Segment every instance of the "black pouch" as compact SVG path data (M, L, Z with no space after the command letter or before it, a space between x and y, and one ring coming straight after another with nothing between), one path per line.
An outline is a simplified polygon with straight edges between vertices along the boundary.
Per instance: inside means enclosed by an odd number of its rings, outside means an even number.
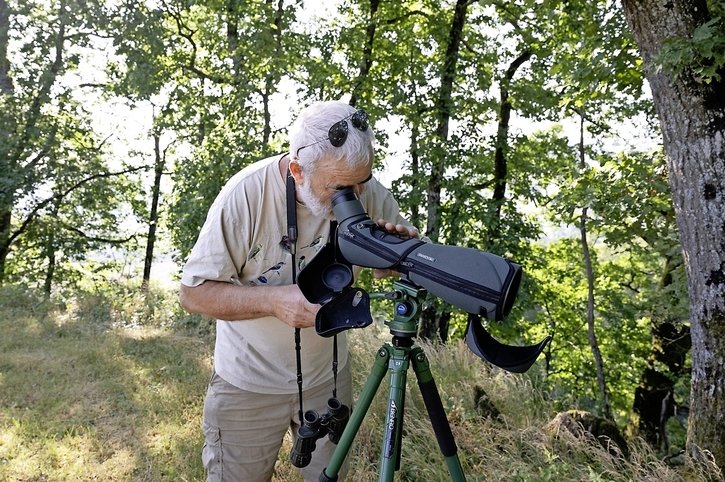
M325 337L329 337L347 329L368 327L372 322L372 317L370 311L370 299L368 294L365 290L353 287L336 296L321 307L317 314L316 319L315 328L318 335Z
M305 298L311 303L324 304L328 302L334 297L347 290L353 283L352 265L347 263L337 261L334 244L327 243L319 252L301 271L297 278L297 283Z
M353 328L364 328L372 323L369 296L365 290L351 286L353 282L352 265L338 260L343 258L337 256L336 249L334 243L328 243L320 251L305 267L299 274L297 283L304 296L309 302L323 305L316 316L316 330L319 335L325 337L333 336L342 331Z

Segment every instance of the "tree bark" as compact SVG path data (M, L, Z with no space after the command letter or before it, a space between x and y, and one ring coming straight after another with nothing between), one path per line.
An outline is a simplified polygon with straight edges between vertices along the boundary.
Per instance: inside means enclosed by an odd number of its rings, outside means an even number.
M6 0L0 0L0 96L12 96L14 89L12 79L10 75L10 65L8 56L10 11ZM12 217L12 194L7 187L0 187L0 245L4 244L10 233ZM11 144L12 126L7 122L1 122L0 127L0 165L5 176L11 171L9 155ZM0 252L0 284L2 284L5 271L4 267L8 252Z
M448 43L442 67L440 92L436 104L437 127L436 132L438 147L437 151L431 153L432 162L427 191L427 217L426 236L434 242L439 241L441 218L441 196L446 166L444 149L449 137L449 123L453 108L452 94L463 31L466 20L468 0L457 0L448 38ZM444 343L447 337L450 312L447 306L440 310L436 310L435 303L430 307L424 310L421 317L420 336L429 339L434 339L436 332Z
M532 52L525 51L516 58L509 66L504 77L502 78L500 88L500 100L497 133L495 143L494 166L494 190L492 199L494 204L496 214L491 232L491 237L495 242L501 238L501 210L504 203L507 184L508 169L507 162L508 140L509 129L512 106L510 99L510 87L516 71L531 58Z
M10 64L8 54L10 21L10 10L6 0L0 0L0 95L13 93L13 83L10 74Z
M154 172L154 183L152 189L152 198L149 219L149 224L144 263L144 269L142 281L142 290L147 291L149 285L154 252L154 248L156 237L156 231L158 223L158 209L162 178L165 167L165 152L163 155L160 148L160 133L155 131L153 135L154 141L154 153L155 157Z
M264 124L263 129L263 144L265 152L272 154L269 143L272 135L270 103L272 95L275 91L275 84L277 80L277 76L270 70L265 76L265 86L262 95ZM270 28L270 34L274 41L275 47L273 57L276 59L282 55L282 44L281 46L284 9L284 4L283 0L278 0L273 18L273 22ZM275 7L272 4L271 0L267 1L270 11Z
M57 265L57 258L56 253L57 249L56 242L56 229L46 229L45 247L46 255L48 263L45 274L44 287L43 291L46 297L51 297L53 282ZM59 203L55 203L51 212L51 215L54 219L58 217Z
M702 456L702 450L709 450L719 465L725 465L725 374L725 100L721 94L725 89L725 69L720 69L720 78L708 83L699 82L687 67L675 74L656 69L652 62L667 39L677 36L691 39L694 29L711 19L706 0L625 0L622 5L643 57L656 108L660 119L671 188L688 280L692 345L692 378L688 435L688 452L694 456Z
M580 236L585 267L585 273L587 281L587 330L589 343L595 363L600 398L602 405L602 415L606 418L611 420L612 418L604 369L604 364L597 338L595 327L596 323L595 314L595 300L594 296L595 280L590 250L588 245L586 224L588 217L587 213L588 209L584 206L580 219Z
M591 351L594 358L600 397L602 405L603 416L611 420L612 416L609 402L607 385L604 370L604 365L596 334L595 325L595 299L594 295L595 287L595 276L588 241L587 223L588 221L588 207L584 206L581 213L579 230L587 284L587 317L588 339ZM580 112L579 151L579 169L583 172L586 166L585 161L584 136L584 116Z
M469 0L457 0L448 39L448 43L442 67L440 92L436 105L437 124L436 135L440 149L444 148L449 136L449 123L452 111L452 94L460 48ZM434 159L428 184L427 203L427 219L426 236L434 242L438 241L440 233L441 212L441 195L445 170L445 155L441 152L437 152L432 157Z
M419 123L420 122L417 118L412 120L411 131L410 146L409 151L411 167L411 192L418 196L420 189L420 182L419 178L420 174L420 158L419 154L420 150L419 145L420 132ZM410 221L414 226L419 227L421 222L421 215L416 206L412 211Z
M373 64L373 49L377 23L376 16L380 1L378 0L370 0L370 6L368 24L366 30L366 39L363 51L363 56L361 60L359 72L354 84L349 104L355 107L362 91L363 84L368 75Z

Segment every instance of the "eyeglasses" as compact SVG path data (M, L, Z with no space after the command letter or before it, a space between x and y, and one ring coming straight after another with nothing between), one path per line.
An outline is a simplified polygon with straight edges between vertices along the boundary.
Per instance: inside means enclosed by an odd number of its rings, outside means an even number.
M310 144L298 148L296 152L296 157L299 157L299 152L303 149L324 141L329 140L332 146L339 147L344 144L347 138L349 129L348 120L349 118L353 126L353 127L363 132L367 131L369 124L368 115L365 110L361 109L333 124L328 131L328 137L325 139L320 139Z

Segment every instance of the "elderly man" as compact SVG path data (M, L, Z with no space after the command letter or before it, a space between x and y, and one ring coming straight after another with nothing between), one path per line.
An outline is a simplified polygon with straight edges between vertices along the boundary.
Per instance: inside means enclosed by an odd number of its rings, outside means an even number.
M281 443L288 429L297 434L301 401L306 409L324 413L331 394L349 406L352 397L345 332L336 336L338 376L333 376L333 339L318 336L313 328L319 305L308 303L293 279L330 239L331 197L339 188L353 187L369 215L388 231L416 237L418 232L400 216L398 205L390 193L372 176L374 135L366 113L341 102L321 102L303 109L290 131L290 152L252 163L230 179L214 201L183 271L180 292L181 305L188 311L217 319L214 366L205 401L203 426L205 441L202 456L210 481L265 481L271 478ZM310 464L300 470L305 480L317 480L335 447L326 437L319 439ZM297 220L297 240L288 231L288 209ZM287 199L296 199L293 206L287 206ZM375 272L378 277L389 273ZM296 339L301 349L295 350Z

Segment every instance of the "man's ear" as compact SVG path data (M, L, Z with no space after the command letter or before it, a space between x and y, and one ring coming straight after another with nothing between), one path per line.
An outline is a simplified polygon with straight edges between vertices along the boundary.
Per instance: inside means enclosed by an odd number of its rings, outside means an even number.
M294 178L296 183L300 184L303 180L303 169L297 161L292 160L289 164L289 168L291 173Z

